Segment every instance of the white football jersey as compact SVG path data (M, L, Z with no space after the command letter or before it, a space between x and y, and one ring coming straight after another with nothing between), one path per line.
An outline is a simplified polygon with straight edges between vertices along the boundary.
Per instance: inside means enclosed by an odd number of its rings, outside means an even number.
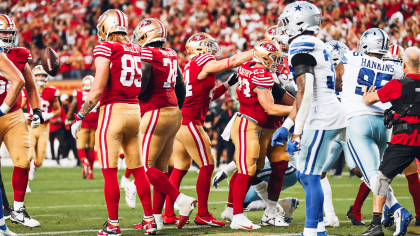
M378 115L383 116L385 110L391 107L391 103L376 103L370 106L364 104L362 100L365 89L373 85L378 89L382 88L387 82L393 79L397 66L394 62L388 61L383 61L380 59L350 51L344 54L341 61L345 69L344 74L342 77L343 84L341 101L345 109L349 119L356 116L365 115Z
M345 112L335 94L335 73L330 54L328 53L326 45L319 39L313 36L307 35L302 35L293 40L289 47L289 64L291 65L294 56L300 53L306 53L312 55L318 64L314 67L314 84L311 108L310 112L304 126L304 129L331 130L343 128L348 126L348 123ZM294 71L292 66L290 66L292 72Z

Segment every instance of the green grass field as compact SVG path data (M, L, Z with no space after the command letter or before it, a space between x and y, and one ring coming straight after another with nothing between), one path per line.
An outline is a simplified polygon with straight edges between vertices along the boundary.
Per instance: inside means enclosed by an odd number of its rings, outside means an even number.
M30 182L31 193L27 193L25 204L30 215L41 223L41 228L27 228L21 225L12 224L8 219L6 222L11 230L21 235L96 235L96 231L100 229L107 218L107 214L103 192L103 179L100 169L95 169L95 180L83 180L81 176L81 169L77 168L72 169L56 168L39 168L35 180ZM292 234L302 232L305 219L305 205L303 188L298 184L281 193L281 198L288 197L296 197L300 199L300 205L295 214L294 219L288 228L263 227L258 231L249 232L231 230L229 226L222 228L198 227L193 221L196 209L191 216L192 223L180 231L171 226L158 233L162 235L198 235L205 234L228 235L269 235ZM340 179L330 179L336 213L341 221L339 228L328 228L328 233L332 235L360 235L366 228L352 226L346 216L347 210L353 202L357 192L360 180L356 178L350 179L346 176ZM121 190L121 196L119 216L124 235L142 235L143 231L133 230L132 224L141 222L142 217L142 208L139 200L137 200L137 209L129 209L125 203L124 196L124 190ZM209 199L209 210L219 219L224 208L228 193L228 186L225 180L216 191L212 187ZM396 178L392 185L396 195L402 205L414 214L414 206L407 187L407 182L405 178ZM183 193L196 197L195 186L197 173L190 173L185 177L181 187ZM13 196L11 183L12 167L2 167L3 178L9 199L12 203ZM372 195L370 195L365 204L362 213L366 223L370 222L372 215ZM254 223L259 222L263 212L248 212L248 216ZM420 227L416 227L412 221L408 235L420 235ZM385 235L391 236L393 231L385 229ZM123 173L123 169L119 173L119 178Z

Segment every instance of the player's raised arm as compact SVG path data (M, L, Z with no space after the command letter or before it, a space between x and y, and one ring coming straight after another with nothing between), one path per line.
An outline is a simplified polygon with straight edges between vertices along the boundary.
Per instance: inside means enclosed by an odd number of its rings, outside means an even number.
M0 106L0 117L6 114L14 104L18 98L25 83L23 76L11 61L7 57L4 53L0 52L0 71L7 80L11 82L8 92L4 101ZM4 48L0 45L0 50L3 51ZM0 44L4 43L0 41Z

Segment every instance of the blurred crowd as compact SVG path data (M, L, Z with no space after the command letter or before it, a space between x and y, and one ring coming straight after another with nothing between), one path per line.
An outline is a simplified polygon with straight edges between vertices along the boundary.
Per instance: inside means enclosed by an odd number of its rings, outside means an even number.
M3 0L0 4L0 13L10 15L14 20L18 29L18 45L26 47L31 50L33 57L31 65L39 64L41 52L47 47L51 47L59 53L61 64L60 75L55 79L80 79L85 75L94 73L94 67L92 49L97 44L96 23L99 16L108 9L114 8L123 10L129 18L130 38L133 30L140 21L146 18L157 18L162 21L168 30L168 42L166 46L174 48L178 53L181 67L187 63L185 44L190 35L201 31L208 32L218 40L223 51L222 58L251 48L254 43L261 39L268 27L276 24L279 15L290 0L108 0ZM345 43L352 49L357 48L357 42L363 32L372 27L379 27L389 33L393 44L398 44L404 47L413 46L419 46L420 39L419 28L419 19L420 8L417 0L316 0L312 2L320 8L322 15L322 24L318 37L325 41L332 40L339 40Z

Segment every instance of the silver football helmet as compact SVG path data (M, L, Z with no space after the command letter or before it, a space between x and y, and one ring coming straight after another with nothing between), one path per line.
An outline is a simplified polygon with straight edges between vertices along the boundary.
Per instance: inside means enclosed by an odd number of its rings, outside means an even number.
M362 36L358 42L357 49L358 53L362 54L366 54L373 53L384 55L388 52L390 43L390 40L388 34L384 31L378 28L372 28L364 32Z
M338 65L342 57L349 49L345 44L339 41L333 40L326 42L327 50L329 53L331 57L334 67Z
M302 1L298 1L289 4L285 7L283 11L278 20L277 30L279 35L283 33L289 37L280 39L278 39L283 41L288 40L297 36L301 34L305 31L311 31L315 34L317 33L320 27L321 19L321 14L318 8L313 4L308 2Z

